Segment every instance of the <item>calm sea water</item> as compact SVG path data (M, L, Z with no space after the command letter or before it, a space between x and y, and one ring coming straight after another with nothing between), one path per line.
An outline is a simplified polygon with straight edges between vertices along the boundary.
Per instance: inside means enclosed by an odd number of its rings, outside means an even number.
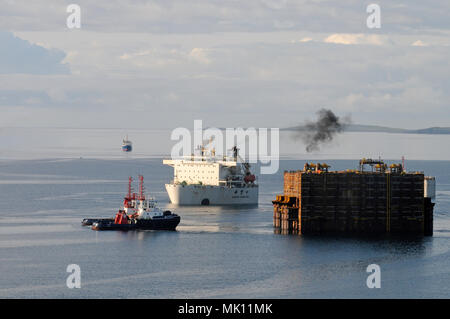
M283 160L278 175L259 175L260 189L259 206L255 208L171 207L163 185L172 177L172 169L162 165L162 159L141 159L126 158L118 160L84 159L0 160L0 297L5 298L240 298L405 298L419 297L450 298L450 161L408 161L408 170L420 170L437 177L437 204L435 210L434 237L386 238L310 237L278 235L273 233L271 200L282 191L282 170L303 168L304 161ZM158 199L161 207L170 209L181 215L182 220L176 232L157 231L97 232L79 225L83 217L107 217L113 215L120 205L127 188L127 177L145 175L146 189ZM66 266L77 263L81 268L81 289L66 288ZM381 289L368 289L366 267L373 263L381 266ZM356 160L328 160L334 169L354 168L358 164Z

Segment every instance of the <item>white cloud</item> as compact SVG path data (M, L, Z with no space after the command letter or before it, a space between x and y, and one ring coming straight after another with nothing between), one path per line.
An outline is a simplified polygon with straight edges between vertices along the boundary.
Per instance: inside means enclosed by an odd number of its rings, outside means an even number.
M410 45L415 46L422 46L420 47L428 46L427 44L420 40L418 40L414 42Z
M151 54L153 52L150 50L143 50L145 51L141 51L132 53L126 53L122 54L119 58L123 60L128 60L136 57L147 56Z
M211 59L208 56L208 50L207 50L203 48L194 48L190 51L189 56L190 58L198 63L207 64L211 63Z
M305 37L299 40L300 43L304 43L313 41L314 40L310 37Z
M332 0L299 0L295 1L281 0L251 0L243 1L233 0L221 1L199 0L188 1L182 0L161 1L109 0L77 0L76 3L82 8L82 30L106 32L201 33L230 32L271 32L282 26L285 21L289 21L289 27L298 31L349 33L359 33L367 30L365 24L366 15L365 8L359 0L349 0L338 3ZM22 31L68 31L64 21L67 16L66 6L72 2L68 0L49 0L45 1L2 1L2 19L0 19L0 29ZM440 29L450 29L450 24L448 17L449 5L447 0L435 0L432 6L419 0L409 0L407 5L381 0L383 26L381 32L392 32L411 33L411 30Z
M191 48L175 48L170 46L158 45L155 44L151 49L143 49L133 52L129 52L119 55L119 59L122 61L127 62L126 67L129 68L131 64L145 69L152 68L168 68L175 66L180 70L191 65L206 65L211 64L212 60L209 54L211 50L209 49L197 47Z
M212 126L288 126L302 121L304 114L314 113L318 107L336 108L337 112L351 112L355 121L373 123L407 121L425 126L438 121L449 121L450 85L448 81L449 31L442 4L436 9L413 0L404 8L388 3L382 4L383 26L373 33L365 27L366 12L357 0L339 3L327 0L315 1L239 0L217 1L196 0L192 2L178 0L157 2L121 0L112 2L104 0L93 1L79 0L82 10L82 29L74 32L65 29L64 10L61 1L49 0L53 8L31 0L29 7L12 1L3 6L0 28L19 30L51 30L51 32L15 32L18 36L31 42L46 44L44 49L57 48L68 55L61 61L70 63L71 75L0 75L2 117L0 125L19 117L27 110L31 113L30 123L46 123L52 113L62 125L93 125L102 117L104 126L121 126L124 112L136 112L136 126L146 126L150 117L156 126L187 125L195 118L202 118ZM428 50L419 50L411 45L415 44L429 44ZM84 115L88 111L99 115L89 119ZM78 113L77 122L73 123L73 113ZM46 107L48 113L38 112Z
M332 34L325 38L323 42L328 43L341 44L350 45L363 44L376 45L380 45L385 44L383 40L379 35L357 34Z

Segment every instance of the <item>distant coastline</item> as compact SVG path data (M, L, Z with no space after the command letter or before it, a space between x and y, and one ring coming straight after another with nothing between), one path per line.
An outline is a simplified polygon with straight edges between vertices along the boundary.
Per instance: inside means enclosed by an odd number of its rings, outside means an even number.
M387 127L374 125L370 125L350 124L345 128L344 132L370 132L391 133L414 134L430 134L434 135L439 134L450 134L450 127L432 127L421 129L407 129ZM280 129L283 131L301 131L305 130L305 127L301 125L298 126L285 128Z
M344 128L344 132L368 132L381 133L414 134L446 135L450 135L450 127L432 127L421 129L406 129L372 125L350 124ZM61 130L94 130L99 131L103 130L118 131L122 133L131 131L136 132L143 132L147 131L162 132L174 130L176 127L170 128L130 128L124 129L108 127L57 127L51 126L47 127L19 126L4 126L0 127L0 131L7 129L22 129ZM302 125L284 128L280 128L280 131L304 131L305 127ZM216 127L221 130L226 130L226 127ZM206 127L203 129L214 128L212 127Z

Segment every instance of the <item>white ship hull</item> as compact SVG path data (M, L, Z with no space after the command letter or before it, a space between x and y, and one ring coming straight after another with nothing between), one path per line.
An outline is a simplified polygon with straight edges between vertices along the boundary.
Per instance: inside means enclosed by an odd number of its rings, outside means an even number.
M166 184L165 186L170 199L171 203L179 205L258 205L258 185L243 187L213 186L209 185L191 185L171 184Z

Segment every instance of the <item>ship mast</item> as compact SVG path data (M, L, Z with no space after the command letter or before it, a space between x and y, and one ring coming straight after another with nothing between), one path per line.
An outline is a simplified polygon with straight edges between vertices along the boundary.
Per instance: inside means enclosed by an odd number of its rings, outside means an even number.
M238 150L237 146L233 146L231 150L232 150L233 154L233 157L236 162L237 162L239 148Z
M145 200L144 189L144 180L142 175L139 175L139 189L138 200Z
M128 200L132 199L132 193L133 195L132 190L133 192L132 187L132 183L133 179L131 176L129 177L128 188L127 198Z

